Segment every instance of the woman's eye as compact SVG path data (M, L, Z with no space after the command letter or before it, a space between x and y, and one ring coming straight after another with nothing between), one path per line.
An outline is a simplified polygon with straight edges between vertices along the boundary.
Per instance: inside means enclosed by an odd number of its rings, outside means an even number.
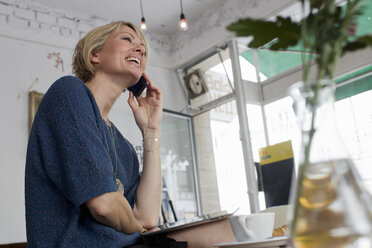
M121 39L131 42L131 38L127 37L124 37Z

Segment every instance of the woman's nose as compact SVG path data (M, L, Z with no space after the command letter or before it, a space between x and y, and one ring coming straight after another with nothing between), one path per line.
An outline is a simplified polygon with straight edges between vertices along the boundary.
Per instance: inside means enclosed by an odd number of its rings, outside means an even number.
M143 45L141 44L143 43L139 43L137 41L134 45L134 50L139 53L141 53L141 55L144 55L145 51L145 49Z

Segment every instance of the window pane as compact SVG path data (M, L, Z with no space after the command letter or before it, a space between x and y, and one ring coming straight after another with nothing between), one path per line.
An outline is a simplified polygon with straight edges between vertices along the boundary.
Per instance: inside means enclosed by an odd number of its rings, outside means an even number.
M248 81L256 83L258 82L256 74L256 70L253 64L246 60L243 56L239 56L239 60L242 76L241 74L242 79ZM233 82L233 77L231 59L228 59L224 61L224 64L228 75L231 81ZM225 75L224 67L223 67L222 63L211 68L210 71L217 72L221 74ZM261 75L261 80L263 76L266 79L264 75L262 73Z
M245 166L242 148L242 144L240 140L240 133L239 120L236 109L236 102L233 101L218 108L214 109L209 112L210 124L213 142L213 151L216 170L218 189L219 194L220 208L229 211L233 211L240 207L238 214L246 214L250 213L250 206L247 191L247 186ZM259 162L259 148L266 146L265 141L261 108L259 105L251 104L247 104L247 111L254 161ZM261 209L264 209L264 200L261 193L260 198Z
M369 191L372 193L372 169L371 165L372 161L372 110L370 107L372 104L372 89L363 93L352 96L336 102L335 107L336 114L339 132L350 155L362 177ZM292 108L293 99L289 97L286 97L265 106L265 111L267 122L270 146L271 145L291 139L295 158L295 162L299 162L297 158L299 154L301 134L297 123L297 119Z
M210 111L210 121L213 143L213 150L216 169L218 187L220 206L222 210L234 211L239 207L239 213L250 213L250 207L247 192L247 187L243 154L239 131L239 121L236 110L236 104L234 100L220 107ZM228 114L228 118L221 115L221 110ZM223 111L225 109L232 109L232 112Z
M163 179L167 189L163 189L163 206L166 213L169 213L169 221L174 220L171 210L167 201L168 199L172 200L178 219L181 219L193 217L197 215L197 208L194 181L193 163L191 145L189 122L191 120L175 117L170 115L164 114L161 129L161 155Z
M260 105L252 104L246 104L248 119L250 135L251 139L252 151L254 160L257 164L260 160L259 155L259 149L265 147L266 147L264 128L262 114L261 107Z
M301 142L301 131L298 125L297 118L292 107L293 103L293 99L290 97L286 97L266 105L265 106L265 116L266 114L268 133L270 146L282 142L286 141L291 140L294 154L295 162L298 161L297 156L299 155Z
M372 169L371 165L372 161L372 110L370 107L372 104L372 90L359 94L336 102L335 106L339 132L344 141L344 143L360 174L367 186L369 191L372 193Z
M337 127L339 132L343 139L347 149L350 154L359 154L360 150L357 133L355 120L351 103L350 98L346 98L335 103L335 108L337 120Z
M238 214L250 214L250 209L245 172L245 166L239 132L239 120L237 114L235 100L227 103L198 116L194 117L195 135L198 159L199 175L201 190L203 213L220 210L234 211L239 208Z
M372 156L372 110L370 106L372 106L372 90L351 97L351 102L353 109L355 113L355 117L357 129L358 139L360 143L360 155L363 156L367 155Z
M253 53L251 49L247 47L247 43L250 42L244 37L239 37L241 38L237 38L239 45L239 60L241 73L242 75L241 76L243 80L255 83L259 82L258 81L256 67L253 57ZM259 74L261 82L262 81L263 81L267 79L267 78L261 71Z

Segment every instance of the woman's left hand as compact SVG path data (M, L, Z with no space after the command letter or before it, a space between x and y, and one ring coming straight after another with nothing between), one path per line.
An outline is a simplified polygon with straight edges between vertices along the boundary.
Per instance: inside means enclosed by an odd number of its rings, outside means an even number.
M135 120L141 131L143 133L148 129L160 129L160 126L162 118L162 109L163 97L161 92L152 82L144 72L143 77L150 83L147 87L146 96L144 97L140 96L136 97L137 103L135 101L133 93L129 91L129 95L128 102L134 114Z

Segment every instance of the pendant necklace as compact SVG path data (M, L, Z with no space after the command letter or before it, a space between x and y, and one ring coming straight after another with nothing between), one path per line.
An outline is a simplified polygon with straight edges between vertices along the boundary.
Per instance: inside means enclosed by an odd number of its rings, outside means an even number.
M118 188L118 191L122 193L124 196L124 187L120 180L117 177L117 171L118 161L116 149L115 141L113 133L111 124L110 123L109 127L112 140L113 147L115 156L115 164L114 171L115 181Z

